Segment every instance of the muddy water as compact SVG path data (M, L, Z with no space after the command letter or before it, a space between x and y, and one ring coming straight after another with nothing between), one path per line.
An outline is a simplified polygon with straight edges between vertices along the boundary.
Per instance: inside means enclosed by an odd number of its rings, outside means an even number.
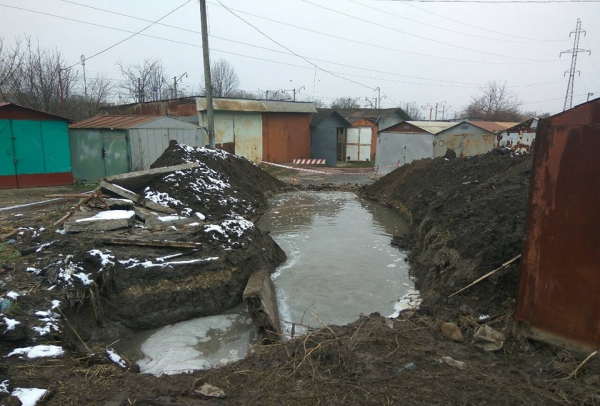
M353 321L362 313L368 314L376 311L387 317L406 305L408 296L413 292L413 284L409 278L405 255L390 245L391 235L404 235L408 228L404 219L392 211L376 203L364 200L351 193L337 192L297 192L276 196L271 202L271 207L258 224L261 229L271 231L271 235L287 254L288 259L272 276L277 289L279 308L285 332L290 336L293 322L296 335L303 332L303 325L319 326L319 320L328 324L343 324ZM256 339L253 326L246 308L242 305L221 315L190 320L161 328L137 333L135 339L116 348L131 360L137 360L142 373L171 374L214 367L246 356L250 344Z
M277 289L280 314L284 328L290 335L292 324L317 326L321 322L328 324L345 324L356 320L361 313L377 312L389 317L406 304L406 296L414 292L414 286L408 275L408 267L405 254L390 246L392 235L405 235L408 231L408 226L404 218L393 211L377 203L361 199L352 193L340 192L303 192L278 195L271 202L271 210L264 215L258 225L263 229L271 231L271 235L288 255L288 261L272 275ZM296 325L293 329L301 334L303 327Z

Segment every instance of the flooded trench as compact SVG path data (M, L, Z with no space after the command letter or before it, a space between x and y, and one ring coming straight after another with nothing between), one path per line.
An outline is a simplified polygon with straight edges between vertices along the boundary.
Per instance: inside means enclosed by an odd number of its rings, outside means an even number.
M270 234L286 253L288 258L272 276L278 294L278 305L284 333L289 337L293 334L302 334L307 326L318 326L321 322L327 324L345 324L356 320L361 313L368 314L376 311L385 316L392 316L417 298L413 283L409 277L405 254L390 245L391 236L407 234L408 225L405 219L392 210L374 202L362 199L350 192L295 192L277 195L271 201L271 207L256 225ZM221 315L190 320L153 330L137 333L135 339L118 348L131 360L137 360L142 373L170 374L214 367L243 358L256 338L253 325L244 304Z

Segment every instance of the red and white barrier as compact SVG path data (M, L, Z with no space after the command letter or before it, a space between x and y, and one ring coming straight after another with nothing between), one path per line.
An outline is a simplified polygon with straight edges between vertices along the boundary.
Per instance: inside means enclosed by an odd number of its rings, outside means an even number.
M326 160L324 159L293 159L293 164L296 165L324 165L326 164Z

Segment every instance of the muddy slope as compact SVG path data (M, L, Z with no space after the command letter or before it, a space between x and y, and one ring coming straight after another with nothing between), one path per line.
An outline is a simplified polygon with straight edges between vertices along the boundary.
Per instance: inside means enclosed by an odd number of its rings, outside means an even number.
M418 280L417 286L421 291L426 306L461 305L466 304L477 312L488 314L500 311L503 306L510 306L515 297L518 280L518 262L477 285L450 299L449 295L521 253L532 159L531 155L515 155L496 150L485 155L467 158L420 160L395 170L364 190L365 196L396 207L410 218L412 234L408 241L395 241L411 251L412 271Z

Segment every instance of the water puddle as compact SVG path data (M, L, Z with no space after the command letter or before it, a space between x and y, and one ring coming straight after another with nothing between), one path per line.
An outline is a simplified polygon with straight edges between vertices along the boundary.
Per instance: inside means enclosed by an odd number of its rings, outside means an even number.
M405 254L390 246L391 236L404 234L409 230L406 221L395 212L377 203L361 199L351 192L295 192L276 196L271 202L271 208L257 225L264 230L270 230L273 238L288 255L288 259L272 276L276 286L280 313L284 330L290 336L292 323L296 334L301 334L306 326L318 326L321 321L327 324L345 324L356 320L361 313L368 314L374 311L388 317L405 307L418 296L409 277ZM244 304L219 315L195 319L156 329L137 333L134 339L118 348L128 359L137 361L142 373L163 374L174 374L200 369L207 369L243 358L256 338L253 325Z
M280 313L284 328L289 335L292 323L308 326L318 326L320 321L326 324L345 324L356 320L361 313L368 314L376 311L385 316L392 316L417 298L413 283L409 277L405 254L390 245L392 235L405 235L408 231L408 225L405 219L392 210L377 203L359 198L354 193L340 192L295 192L276 196L271 203L272 209L265 214L259 223L260 228L271 231L271 235L288 255L288 260L272 276L276 286ZM303 333L302 326L294 326L297 333Z

